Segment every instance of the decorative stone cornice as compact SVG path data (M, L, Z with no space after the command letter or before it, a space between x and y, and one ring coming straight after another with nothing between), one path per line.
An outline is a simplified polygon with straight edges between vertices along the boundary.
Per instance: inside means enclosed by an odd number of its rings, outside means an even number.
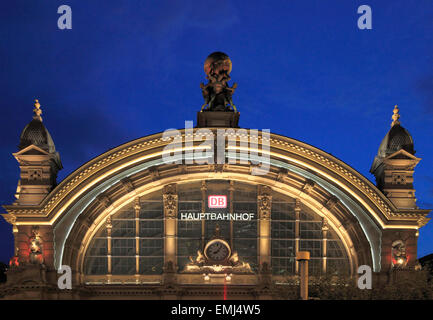
M127 193L131 192L135 190L135 188L132 182L129 178L125 178L121 180L122 187L124 188Z
M215 172L221 173L226 170L226 165L224 164L215 164L213 165L214 171Z
M149 169L149 174L151 178L152 181L154 181L158 180L160 176L159 173L158 169L156 167L152 167L150 168Z
M103 206L103 207L108 208L112 203L110 199L107 195L103 194L102 194L97 197L98 202Z
M2 215L7 222L12 225L15 225L17 219L15 215L13 214L2 214Z
M327 209L331 211L332 210L333 210L338 203L338 201L339 201L337 197L333 196L331 196L325 203L324 205Z

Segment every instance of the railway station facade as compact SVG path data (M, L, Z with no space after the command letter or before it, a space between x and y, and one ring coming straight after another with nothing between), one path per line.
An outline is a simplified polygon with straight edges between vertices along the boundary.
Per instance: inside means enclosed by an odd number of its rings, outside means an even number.
M309 272L311 276L356 277L358 265L369 265L376 275L384 275L394 268L413 268L416 263L418 230L428 222L428 210L417 208L413 180L415 167L421 159L415 156L413 139L407 130L400 125L398 107L395 108L391 128L383 139L370 171L376 178L376 185L347 164L324 151L302 142L273 133L238 128L239 114L230 98L235 89L227 86L227 77L231 70L231 63L225 55L218 53L208 57L204 67L210 83L202 87L205 105L197 114L197 127L159 133L133 140L106 152L84 164L57 185L56 176L62 165L52 138L42 121L40 104L36 101L33 120L22 131L18 152L13 154L19 164L21 173L14 203L3 207L8 211L2 216L11 224L15 242L15 255L11 259L7 283L0 287L4 299L38 298L43 299L200 299L221 298L224 290L232 299L265 299L271 297L271 287L299 275L299 264L295 258L298 251L310 251ZM72 290L60 290L57 285L58 271L64 265L72 269Z

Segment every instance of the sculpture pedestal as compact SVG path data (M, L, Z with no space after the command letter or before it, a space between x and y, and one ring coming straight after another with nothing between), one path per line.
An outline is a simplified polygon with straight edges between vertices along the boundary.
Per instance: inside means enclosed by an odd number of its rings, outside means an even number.
M210 127L225 127L238 128L239 116L239 112L229 111L203 111L197 113L197 128Z

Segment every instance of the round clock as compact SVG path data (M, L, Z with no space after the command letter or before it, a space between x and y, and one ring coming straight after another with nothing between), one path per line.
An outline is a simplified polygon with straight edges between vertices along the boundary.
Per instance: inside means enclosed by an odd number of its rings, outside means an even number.
M226 241L219 239L214 239L207 243L205 247L204 253L208 259L214 261L219 261L217 262L223 261L229 257L230 257L231 251L230 247Z

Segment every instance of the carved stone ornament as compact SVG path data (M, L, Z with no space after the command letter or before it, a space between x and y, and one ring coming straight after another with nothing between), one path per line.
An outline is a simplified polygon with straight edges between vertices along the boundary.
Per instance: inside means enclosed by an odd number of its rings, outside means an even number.
M168 261L164 264L163 270L164 268L164 272L173 273L175 272L175 267L173 261L170 260Z
M271 210L271 206L272 196L266 194L264 195L259 195L258 198L259 212L260 218L264 218L266 219L270 218Z
M167 216L175 216L177 211L177 195L167 194L165 194L164 197L164 209L165 211Z
M150 167L149 170L149 174L151 178L152 181L155 181L159 179L159 172L157 168L155 167Z
M314 189L315 183L315 182L311 180L307 180L302 188L303 192L307 194L308 194Z
M338 198L334 196L332 196L326 201L325 206L328 210L332 210L337 204L338 202Z
M280 182L284 182L285 178L287 178L288 172L286 169L281 169L279 172L276 180Z
M225 240L218 236L213 236L215 237L205 245L203 253L201 250L197 250L197 254L195 257L191 256L189 258L190 262L184 268L180 273L207 274L232 274L230 273L239 274L252 274L253 272L249 263L242 261L236 251L231 251L231 247ZM223 252L227 253L220 258L217 258L217 255ZM215 230L215 235L219 234L219 230ZM216 253L216 257L212 255Z
M295 202L295 207L294 209L296 214L297 212L297 216L299 216L299 214L301 211L301 201L298 199L296 199ZM300 217L296 218L299 219L299 218Z
M29 257L30 263L35 264L43 264L44 261L43 258L42 240L40 236L39 228L40 227L36 226L32 228L32 235L29 242Z
M406 253L406 245L404 241L402 240L397 240L392 243L391 258L392 267L395 268L403 268L407 265L408 261L408 259Z
M106 220L106 225L105 223L106 229L110 229L111 231L112 227L112 220L111 215L109 215Z
M322 231L326 232L327 231L329 230L328 220L325 218L323 218L322 223Z

